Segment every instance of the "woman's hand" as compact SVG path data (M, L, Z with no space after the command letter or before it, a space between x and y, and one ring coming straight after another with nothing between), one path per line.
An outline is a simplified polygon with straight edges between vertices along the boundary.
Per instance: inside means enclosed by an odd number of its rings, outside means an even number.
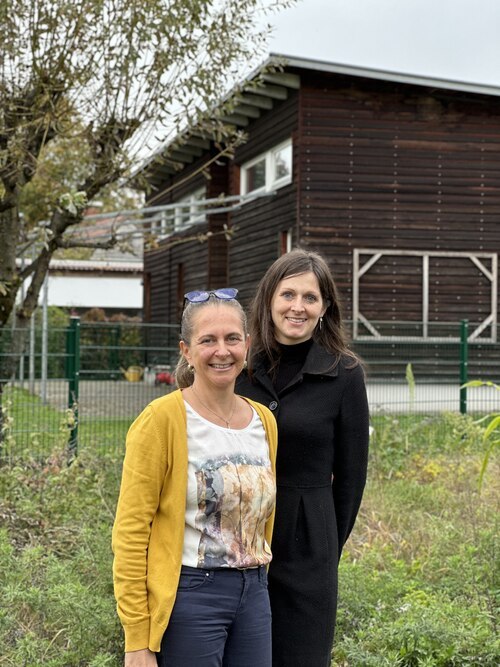
M157 662L155 654L148 649L141 649L141 650L129 652L126 652L125 655L124 667L157 667Z

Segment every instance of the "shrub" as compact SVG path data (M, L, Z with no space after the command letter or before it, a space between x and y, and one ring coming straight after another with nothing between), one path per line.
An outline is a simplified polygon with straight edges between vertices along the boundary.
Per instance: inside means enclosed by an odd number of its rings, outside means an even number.
M498 463L491 457L480 494L477 483L484 454L483 427L459 415L445 415L441 418L385 417L375 423L375 441L372 449L367 489L359 517L340 564L339 608L333 664L337 667L492 667L500 664L497 619L499 581L494 565L498 551ZM110 535L119 485L120 454L84 452L68 467L64 448L56 449L42 462L25 457L0 468L0 641L0 665L10 667L117 667L122 664L122 635L116 614L112 588Z
M340 564L338 620L333 665L337 667L438 667L479 666L496 667L500 662L500 647L496 622L499 584L498 573L494 566L498 551L498 467L491 462L480 494L477 484L484 450L482 428L469 417L449 414L432 420L385 417L375 427L379 434L372 451L367 488L359 518Z
M118 487L118 471L116 462L109 459L83 456L71 466L67 466L64 451L56 452L46 463L28 462L10 469L0 469L0 514L6 528L0 532L0 652L2 664L53 667L102 666L117 667L122 664L121 634L116 615L112 590L110 536L114 505Z

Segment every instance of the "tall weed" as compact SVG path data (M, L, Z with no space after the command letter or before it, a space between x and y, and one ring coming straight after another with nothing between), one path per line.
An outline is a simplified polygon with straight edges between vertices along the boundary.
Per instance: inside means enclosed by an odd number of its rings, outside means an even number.
M477 484L484 449L483 428L469 417L446 413L441 418L403 417L384 417L376 422L368 484L360 516L340 565L339 611L333 665L337 667L393 666L414 667L497 666L500 662L500 648L497 623L499 578L495 564L498 558L498 466L491 462L480 495Z
M29 461L11 468L0 468L0 514L4 528L0 533L0 653L2 666L49 667L107 666L116 667L122 664L121 634L116 616L112 591L110 538L111 526L118 486L117 462L102 457L98 459L83 456L71 465L67 465L65 452L59 450L45 463Z
M369 479L360 515L340 565L339 611L333 662L334 667L444 667L473 666L496 667L500 662L497 621L499 580L495 564L498 559L498 515L499 465L491 456L480 494L477 483L484 454L484 426L467 417L448 413L440 417L384 416L374 420ZM117 667L123 663L122 635L116 615L112 588L110 534L119 485L120 455L92 454L86 450L68 467L65 449L56 449L44 462L23 458L0 470L0 667Z

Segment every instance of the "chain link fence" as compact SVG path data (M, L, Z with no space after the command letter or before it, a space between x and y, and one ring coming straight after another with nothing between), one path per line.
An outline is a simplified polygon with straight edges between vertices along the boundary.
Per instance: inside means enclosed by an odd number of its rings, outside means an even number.
M134 323L84 323L72 317L69 327L34 328L26 333L25 353L10 376L0 372L1 398L0 424L1 428L0 459L7 462L21 456L44 458L57 446L67 447L74 454L86 447L104 453L113 448L122 448L129 425L149 402L174 388L172 376L178 356L178 326ZM372 418L394 415L398 418L429 419L443 412L471 413L477 416L499 411L500 394L492 385L463 389L466 380L481 380L498 384L500 380L500 343L494 342L468 341L467 323L446 324L434 339L423 340L416 325L391 323L390 336L357 339L351 347L363 358L366 368L368 393ZM12 328L0 331L0 371L8 366L14 338L25 334Z

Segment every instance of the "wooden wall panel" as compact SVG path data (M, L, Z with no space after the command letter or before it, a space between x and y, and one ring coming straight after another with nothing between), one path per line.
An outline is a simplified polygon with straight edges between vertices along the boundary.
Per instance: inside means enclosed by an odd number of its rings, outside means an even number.
M239 167L247 161L270 149L291 136L293 144L293 167L294 175L292 183L277 190L276 193L245 205L231 216L231 222L237 228L233 239L229 245L229 273L228 278L231 285L239 289L241 302L247 306L254 294L256 285L268 267L280 254L281 232L292 230L297 241L297 185L298 175L296 155L298 116L298 93L292 92L287 100L275 106L272 112L253 122L248 129L250 140L237 150L231 172L231 193L236 194L239 190Z
M333 269L343 296L346 316L352 316L352 257L354 247L424 251L497 252L500 247L500 100L490 97L426 89L422 87L324 75L303 75L300 104L299 151L300 158L299 215L303 242L325 254ZM449 320L464 317L480 321L490 306L489 283L480 272L454 260L441 264L441 271L431 274L431 301L434 317ZM418 271L410 261L398 259L389 283L384 282L376 271L371 271L362 279L362 296L380 319L419 319L419 294L413 288Z

